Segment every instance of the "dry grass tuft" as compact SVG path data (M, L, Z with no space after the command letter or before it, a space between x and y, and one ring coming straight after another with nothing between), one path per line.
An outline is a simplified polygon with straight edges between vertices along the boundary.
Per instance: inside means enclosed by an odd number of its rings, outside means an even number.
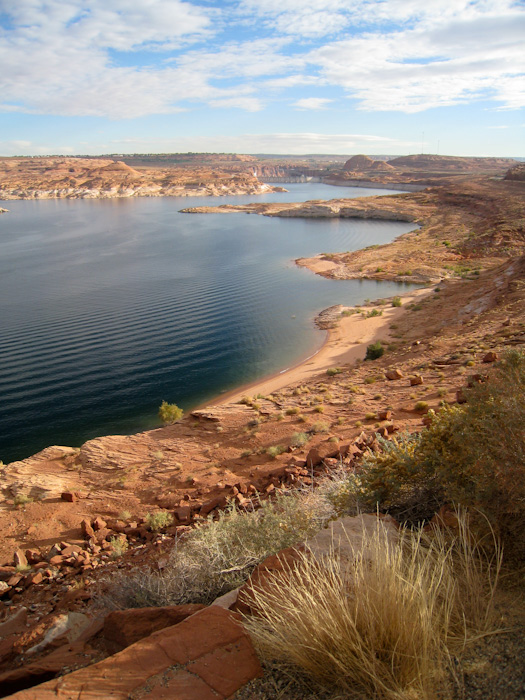
M404 531L395 543L389 541L381 524L351 561L335 551L320 559L304 554L296 564L275 575L263 589L252 587L249 596L250 606L259 613L244 621L262 658L291 667L317 681L322 688L335 687L346 693L345 697L371 697L389 700L424 700L436 697L436 690L444 684L451 650L455 651L477 632L486 630L491 617L492 601L499 562L479 559L479 543L471 542L466 520L461 516L459 532L450 542L440 531L428 538L421 532ZM487 570L492 572L487 585Z

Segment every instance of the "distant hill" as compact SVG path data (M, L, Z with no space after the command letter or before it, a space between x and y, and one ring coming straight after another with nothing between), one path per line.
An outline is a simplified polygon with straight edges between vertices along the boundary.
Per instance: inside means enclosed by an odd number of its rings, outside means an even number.
M470 171L509 168L516 164L516 161L510 158L471 157L442 156L430 154L415 154L417 155L402 156L388 161L388 164L397 168L408 168L416 170L441 171L453 172L454 171Z

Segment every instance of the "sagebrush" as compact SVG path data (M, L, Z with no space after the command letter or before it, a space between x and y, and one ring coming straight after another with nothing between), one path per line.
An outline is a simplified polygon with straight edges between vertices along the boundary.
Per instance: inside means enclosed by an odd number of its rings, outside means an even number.
M210 517L204 524L188 533L183 540L177 541L170 554L168 563L161 572L143 568L113 576L105 582L105 590L98 598L104 607L117 608L160 606L190 603L210 603L218 596L236 587L246 580L255 566L266 557L298 543L317 532L326 522L335 516L334 510L326 499L311 492L289 494L278 493L274 501L261 501L259 508L251 512L241 510L233 505L218 514L215 520Z

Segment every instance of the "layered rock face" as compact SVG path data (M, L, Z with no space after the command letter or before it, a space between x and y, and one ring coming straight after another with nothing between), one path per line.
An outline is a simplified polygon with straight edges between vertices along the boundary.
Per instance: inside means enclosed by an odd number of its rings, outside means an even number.
M163 167L136 169L122 162L109 159L72 158L8 158L0 159L0 199L103 198L146 196L215 196L237 194L256 194L272 190L271 186L261 183L252 173L246 172L233 174L220 170L197 166L193 168Z

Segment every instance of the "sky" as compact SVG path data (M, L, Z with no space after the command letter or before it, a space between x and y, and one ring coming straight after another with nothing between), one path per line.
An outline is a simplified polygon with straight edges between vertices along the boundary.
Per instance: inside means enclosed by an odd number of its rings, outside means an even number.
M0 0L0 156L16 155L202 152L316 154L382 154L437 153L445 155L525 157L525 0Z

